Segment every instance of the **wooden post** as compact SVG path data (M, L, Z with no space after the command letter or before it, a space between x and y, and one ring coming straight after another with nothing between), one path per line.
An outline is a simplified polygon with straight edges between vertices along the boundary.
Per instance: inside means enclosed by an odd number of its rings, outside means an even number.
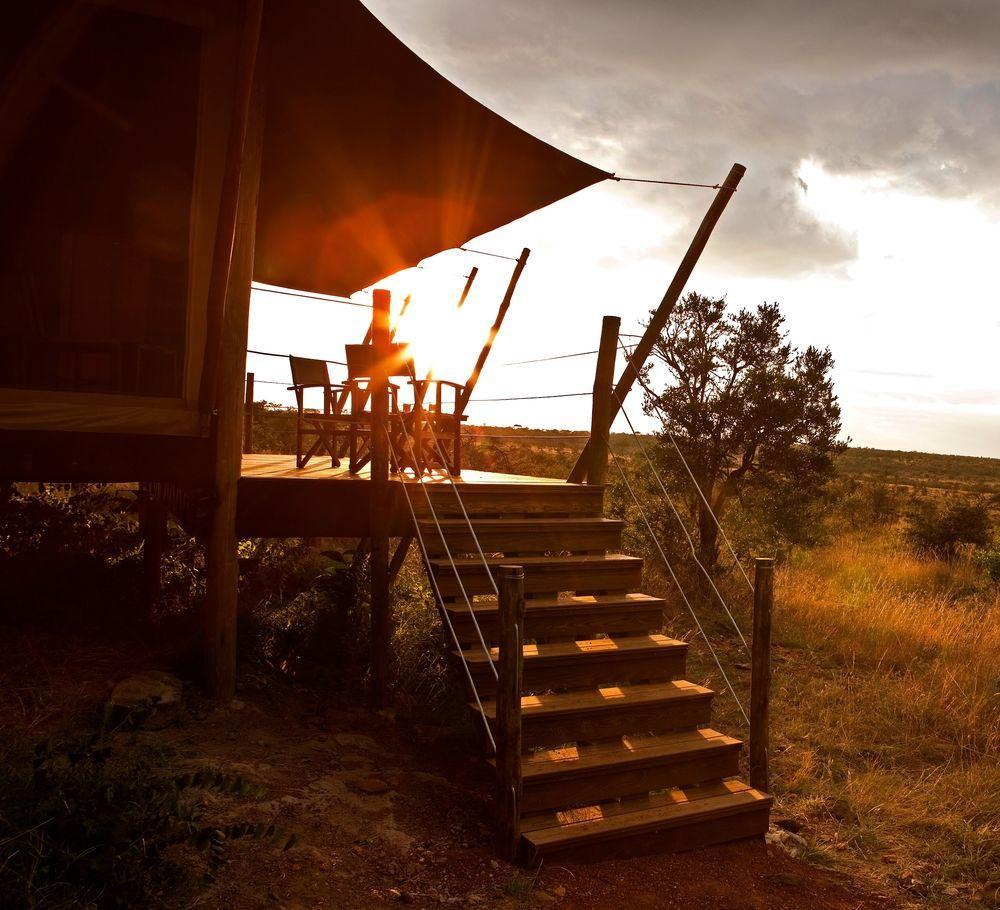
M606 477L611 419L612 391L614 368L620 328L620 318L616 316L604 316L603 321L592 398L592 413L589 460L587 470L587 482L593 484L604 484Z
M209 697L227 701L235 695L237 650L236 645L238 570L236 527L237 494L241 463L245 367L263 127L263 96L259 82L255 88L244 149L240 159L240 176L235 238L233 242L217 368L218 386L215 396L213 481L215 494L206 541L206 588L203 617L206 689ZM206 369L213 352L209 350L206 354Z
M615 388L609 421L610 426L650 354L705 247L718 221L746 171L742 164L734 164L725 180L718 190L672 280L643 335L633 352ZM588 439L568 479L571 482L581 482L589 464L591 443Z
M514 291L530 255L530 249L524 248L518 258L493 324L470 376L466 383L464 388L458 395L456 403L456 413L464 413L473 392L490 353L512 299Z
M770 657L774 558L756 558L755 563L752 650L749 758L749 781L752 787L764 791L768 790L769 693L771 676Z
M143 544L143 583L146 606L150 610L160 602L162 582L162 561L167 539L167 510L164 503L146 490L142 495L141 511Z
M253 446L255 377L254 372L247 372L245 383L244 416L243 443L243 452L250 455L253 451Z
M371 405L370 469L371 485L370 514L370 585L372 656L372 699L377 706L386 701L391 630L389 595L389 498L388 494L389 460L387 429L389 416L388 376L391 339L390 334L390 291L378 288L373 294L372 340L375 365L370 379Z
M519 823L522 792L522 764L521 694L523 661L523 628L525 608L523 567L517 566L501 566L499 570L499 642L496 723L496 757L498 824L497 847L501 856L508 861L516 861L519 850Z
M465 303L473 285L478 273L478 267L473 266L470 271L457 305L457 309L461 309Z

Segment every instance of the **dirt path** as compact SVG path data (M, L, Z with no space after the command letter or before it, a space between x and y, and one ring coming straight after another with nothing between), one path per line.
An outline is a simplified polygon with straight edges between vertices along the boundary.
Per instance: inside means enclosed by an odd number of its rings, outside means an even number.
M198 896L197 906L227 908L364 908L408 904L413 906L504 907L547 905L574 908L660 908L755 910L828 908L848 910L894 906L885 895L862 894L857 886L759 843L743 843L689 853L593 864L545 867L534 877L496 860L491 849L489 778L468 747L447 729L411 725L276 682L246 686L234 707L218 708L195 701L181 725L139 735L172 747L194 768L210 767L239 774L268 791L262 800L206 796L208 816L222 823L241 821L275 823L297 835L298 845L283 853L255 842L233 844L216 884Z

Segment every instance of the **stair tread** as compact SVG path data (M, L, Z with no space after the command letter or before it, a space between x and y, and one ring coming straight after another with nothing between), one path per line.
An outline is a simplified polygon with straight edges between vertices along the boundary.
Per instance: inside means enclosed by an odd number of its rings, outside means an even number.
M551 610L592 609L615 607L626 605L646 608L655 605L665 605L666 601L662 598L642 593L627 593L627 594L571 595L554 598L529 598L525 600L526 610L529 614L536 611ZM478 598L473 604L474 613L496 612L498 608L496 596ZM468 612L465 602L456 602L445 605L449 612L458 613Z
M759 808L769 808L772 802L771 797L736 779L694 787L680 788L580 808L535 813L524 816L521 821L521 833L536 850L550 846L592 842L629 834L711 819Z
M611 710L656 702L682 701L689 698L698 698L715 694L710 689L682 680L664 682L645 683L552 693L526 695L521 697L521 714L526 718L565 715L590 712L596 710ZM496 719L496 702L492 699L482 701L483 711L488 720Z
M482 518L472 515L470 519L474 528L515 528L586 526L623 526L624 522L620 520L588 516L566 517L548 517L542 516L507 518L498 518L494 517ZM418 519L418 524L435 529L437 524L446 529L459 528L468 528L469 521L464 518L442 518L435 523L433 519Z
M610 563L642 563L642 558L623 554L589 555L572 554L574 555L508 557L504 556L487 556L486 561L489 566L494 567L515 564L526 568L530 566L561 565L575 564L580 565L598 565ZM452 561L458 569L482 567L482 558L477 556L448 559L439 557L430 559L430 564L436 569L451 569Z
M701 754L715 750L733 748L742 745L739 740L709 728L661 734L638 734L589 744L542 750L525 755L523 759L523 777L526 783L582 774L598 769L644 764L674 757Z
M612 655L617 653L634 655L651 652L657 653L677 649L687 650L687 644L658 633L653 634L537 644L524 644L523 649L523 658L525 662L563 661L578 658L598 657ZM471 664L487 664L486 656L481 647L465 649L462 653L466 661ZM499 648L493 647L490 651L492 661L498 660Z

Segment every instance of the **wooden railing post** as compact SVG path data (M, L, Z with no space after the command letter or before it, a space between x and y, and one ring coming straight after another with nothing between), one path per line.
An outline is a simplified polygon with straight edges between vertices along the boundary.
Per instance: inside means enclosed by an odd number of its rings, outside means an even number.
M755 563L752 649L749 760L749 781L752 787L766 792L769 787L768 764L769 714L769 695L771 675L770 656L773 597L773 580L774 558L756 558Z
M243 453L248 454L253 452L254 406L255 389L254 391L255 377L254 372L246 372L244 411Z
M391 299L389 290L378 289L373 292L372 340L375 365L370 378L371 424L370 448L371 456L370 469L371 487L370 510L370 595L372 651L372 697L376 705L384 704L386 698L391 630L391 620L389 600L389 525L388 492L389 459L387 434L389 417L388 362L391 342L389 321Z
M587 469L587 482L593 484L603 484L606 478L612 408L612 387L616 353L620 327L620 316L604 316L603 321L592 398L592 413L589 458Z
M522 788L521 690L522 686L524 601L524 574L521 566L501 566L499 570L499 638L496 743L498 826L497 846L499 854L509 861L516 861L519 850L519 823Z

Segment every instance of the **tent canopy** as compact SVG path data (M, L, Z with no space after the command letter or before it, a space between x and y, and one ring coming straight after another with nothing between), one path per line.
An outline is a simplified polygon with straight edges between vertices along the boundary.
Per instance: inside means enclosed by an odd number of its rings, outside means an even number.
M395 38L358 0L285 0L267 5L264 20L266 111L255 277L262 282L327 293L348 294L442 250L454 247L610 176L526 133L461 91Z
M242 0L13 0L0 33L0 195L8 205L0 207L0 428L112 433L194 435L202 432L200 388L208 348L209 294L245 4ZM264 95L264 132L253 278L265 283L344 296L610 176L524 132L462 92L398 41L358 0L264 0L258 71Z

